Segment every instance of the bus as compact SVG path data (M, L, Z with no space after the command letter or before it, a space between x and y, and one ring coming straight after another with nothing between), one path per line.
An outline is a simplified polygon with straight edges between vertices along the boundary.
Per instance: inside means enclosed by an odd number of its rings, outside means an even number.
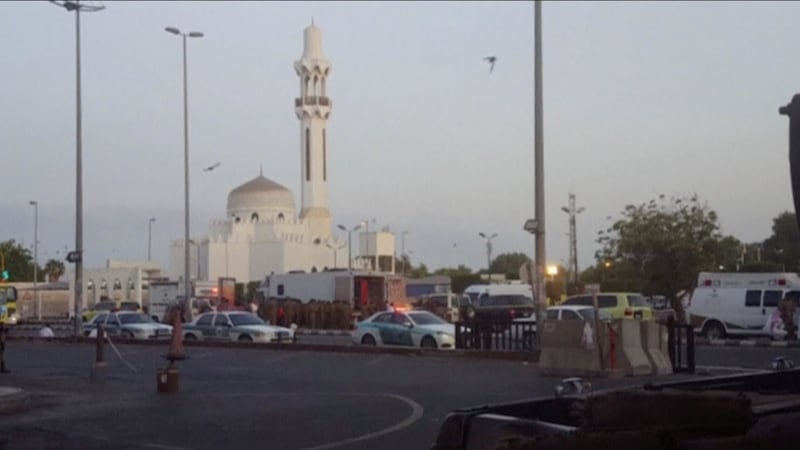
M18 319L17 306L18 293L16 288L0 282L0 323L7 325L15 325Z

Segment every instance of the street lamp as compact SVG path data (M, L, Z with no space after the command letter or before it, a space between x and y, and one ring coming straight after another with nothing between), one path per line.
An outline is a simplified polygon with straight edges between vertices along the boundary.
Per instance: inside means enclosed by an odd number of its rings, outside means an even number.
M156 220L156 218L152 217L151 217L148 222L148 249L147 258L149 262L151 259L151 249L152 225Z
M494 233L490 236L483 232L479 232L479 236L486 240L487 258L487 276L488 284L491 284L491 263L492 245L491 240L497 237L499 235L496 233Z
M190 298L189 273L190 254L189 245L190 238L189 225L189 150L188 127L188 107L187 66L187 37L196 38L203 37L203 33L194 31L187 33L183 33L178 29L174 27L166 27L165 31L182 37L183 73L184 121L184 172L185 184L184 188L185 192L185 225L184 248L184 293L187 303L187 316L190 321L192 317Z
M352 249L351 242L352 232L359 230L363 224L360 224L348 230L345 226L340 224L338 227L339 229L348 233L348 268L352 273Z
M78 1L51 1L51 3L63 8L68 12L75 12L76 58L76 243L74 252L69 260L75 264L75 278L73 311L74 317L74 333L77 338L81 332L81 317L79 313L82 302L82 266L83 232L82 183L82 119L81 86L80 29L80 12L96 12L104 9L104 6L81 5Z
M409 232L404 230L401 234L401 265L402 263L401 273L404 277L405 275L405 270L406 266L405 262L406 258L405 247L405 237Z
M34 298L36 299L37 311L37 317L40 321L42 319L41 310L41 300L38 295L38 202L33 200L28 203L34 207L34 271L33 275L34 291Z
M326 241L326 246L334 252L334 268L338 268L338 250L340 250L345 247L343 243L341 243L337 242L336 245L332 245L330 241L328 241L327 243Z

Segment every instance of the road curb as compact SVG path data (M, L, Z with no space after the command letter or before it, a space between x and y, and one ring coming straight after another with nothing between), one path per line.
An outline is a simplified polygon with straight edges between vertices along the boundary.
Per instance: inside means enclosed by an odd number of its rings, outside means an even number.
M337 330L315 329L305 329L299 328L294 333L298 335L337 337L349 337L351 334L351 330ZM27 324L19 324L9 329L16 329L23 332L34 332L40 330L44 324L33 324L29 323ZM55 330L72 330L72 324L54 323L50 326Z
M28 393L19 388L7 387L0 387L0 414L9 414L26 411L30 408Z
M784 348L800 348L800 341L774 341L767 339L746 339L742 340L732 339L718 339L696 338L695 341L696 345L701 346L714 346L737 347L769 347L773 348L777 347Z
M184 340L183 345L188 348L196 347L215 348L226 348L252 350L277 350L338 353L373 354L390 354L415 356L475 359L485 359L519 361L531 363L535 362L535 355L530 352L521 352L509 351L505 352L473 350L435 350L411 348L376 347L345 345L305 344L301 342L280 344L273 343L188 341ZM44 342L63 345L80 344L96 345L96 338L53 338L15 337L9 336L8 341L15 341ZM115 338L113 343L118 344L149 346L161 346L167 348L169 340L130 340Z

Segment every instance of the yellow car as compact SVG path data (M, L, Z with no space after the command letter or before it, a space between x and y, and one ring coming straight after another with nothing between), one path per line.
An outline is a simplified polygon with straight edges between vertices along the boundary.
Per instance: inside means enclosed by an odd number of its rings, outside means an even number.
M644 320L653 320L654 316L652 308L645 298L645 297L638 293L597 293L599 309L607 313L614 319L630 318ZM593 306L593 300L592 295L583 294L570 297L565 300L561 305L570 305Z
M97 315L102 312L121 311L129 311L142 312L140 305L136 302L126 301L100 301L84 312L82 316L83 322L87 322L93 319Z

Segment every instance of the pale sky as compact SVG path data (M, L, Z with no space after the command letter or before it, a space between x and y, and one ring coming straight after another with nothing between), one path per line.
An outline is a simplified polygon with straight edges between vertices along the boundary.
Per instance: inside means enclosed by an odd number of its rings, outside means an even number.
M189 41L191 220L193 236L206 232L210 220L224 217L228 191L257 175L263 164L264 175L290 188L300 203L300 132L293 105L299 85L292 63L302 54L302 29L312 21L322 30L323 50L333 64L327 90L334 104L328 130L329 201L335 224L353 225L367 217L399 233L407 229L406 250L431 268L461 264L485 268L486 254L478 232L499 233L494 252L523 251L533 255L534 239L521 228L533 212L533 2L106 2L104 11L81 15L84 128L85 263L90 267L103 266L105 259L146 259L148 218L154 216L153 257L167 269L169 241L183 236L183 159L180 39L163 31L165 25L205 32L206 37ZM578 218L579 262L582 269L593 261L596 233L628 203L641 203L660 194L696 193L720 214L723 231L748 242L768 237L773 216L792 207L788 163L788 120L777 112L800 88L800 2L560 2L543 4L544 103L547 251L549 261L568 260L567 215L560 211L572 189L585 210ZM0 2L0 155L4 175L1 201L0 238L33 243L33 199L40 203L39 235L41 263L75 244L75 16L44 1ZM498 56L493 74L482 57ZM201 169L219 160L223 165L208 174Z

